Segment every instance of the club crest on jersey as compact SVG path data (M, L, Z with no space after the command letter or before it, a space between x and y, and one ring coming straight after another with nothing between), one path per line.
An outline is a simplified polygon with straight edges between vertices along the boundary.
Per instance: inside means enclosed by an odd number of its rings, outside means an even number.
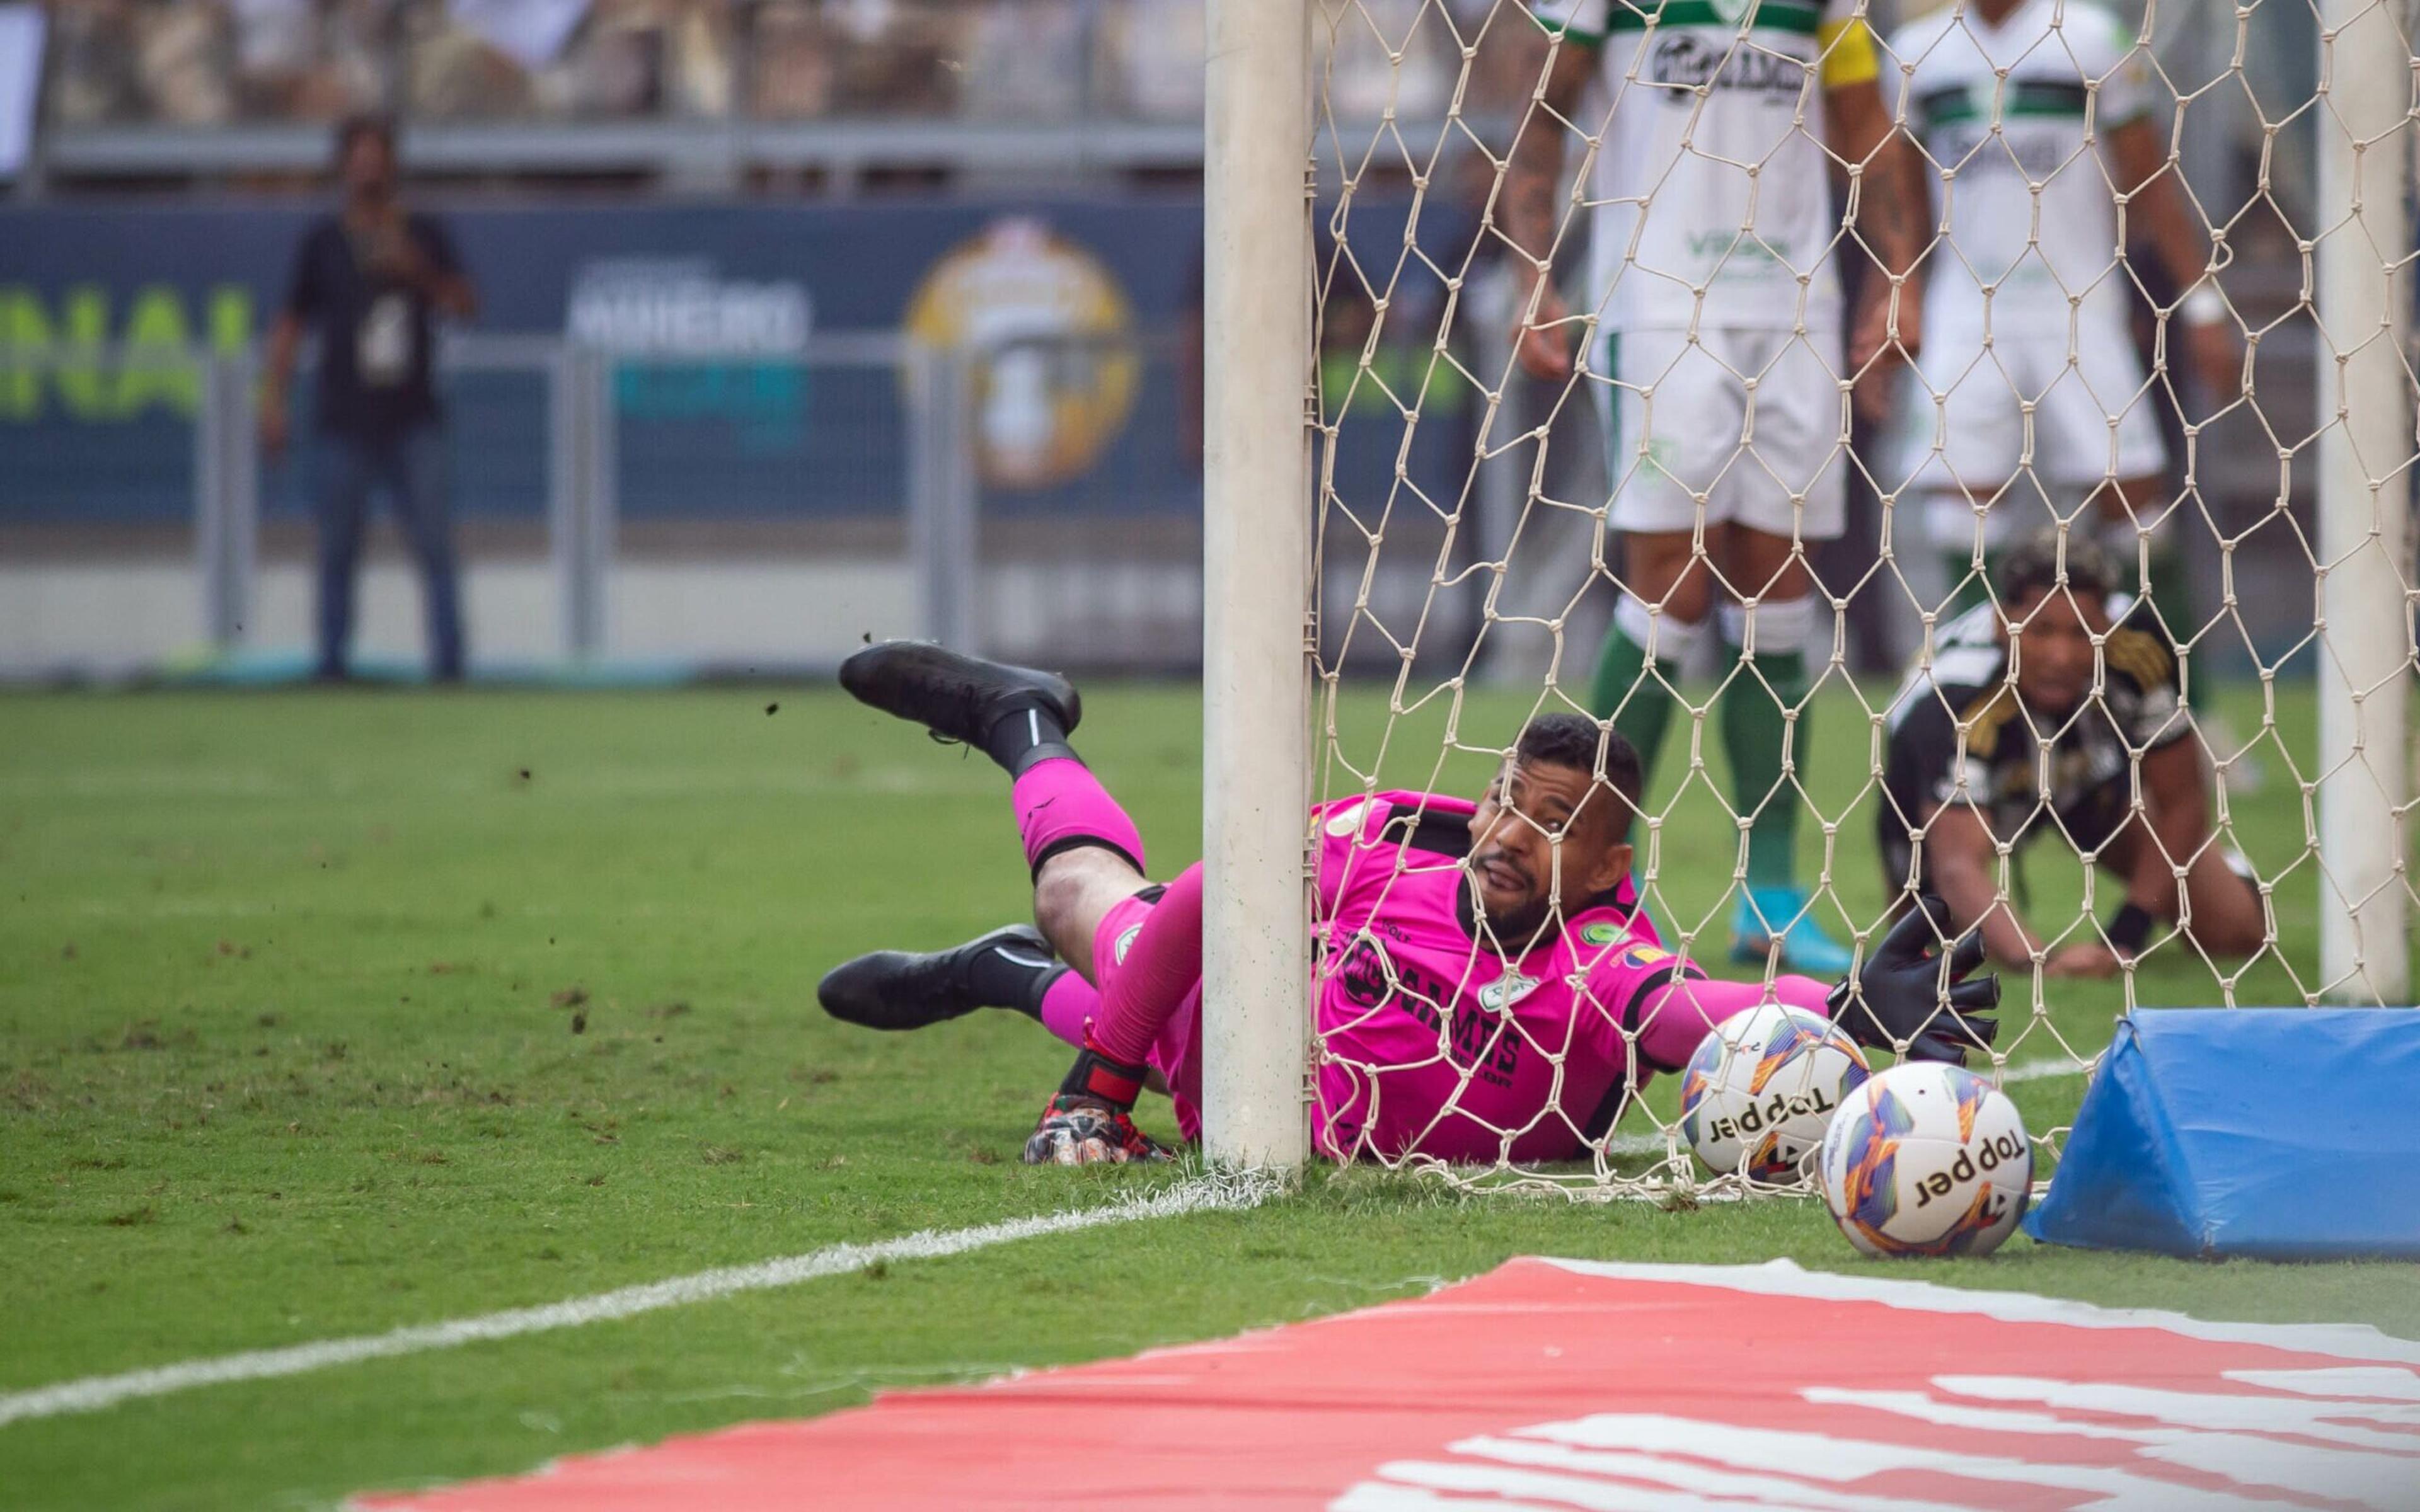
M1143 926L1140 923L1130 927L1121 933L1113 946L1112 956L1116 964L1123 964L1130 949L1140 933Z
M1589 945L1603 947L1613 945L1622 936L1622 926L1609 920L1599 920L1584 926L1580 932L1580 940Z
M1500 1012L1528 995L1541 984L1539 979L1531 979L1515 970L1508 970L1502 977L1481 987L1475 995L1481 1006L1488 1011Z

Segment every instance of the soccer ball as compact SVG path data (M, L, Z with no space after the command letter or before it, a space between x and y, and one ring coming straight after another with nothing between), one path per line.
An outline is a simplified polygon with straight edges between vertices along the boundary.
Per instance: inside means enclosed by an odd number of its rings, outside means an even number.
M2033 1165L2032 1147L2014 1103L1983 1077L1946 1063L1908 1061L1875 1074L1845 1099L1822 1144L1821 1169L1823 1198L1841 1230L1857 1249L1869 1256L1982 1255L1997 1247L2016 1227L2028 1203Z
M1739 1173L1759 1183L1794 1180L1822 1142L1826 1127L1847 1093L1866 1081L1869 1069L1859 1047L1820 1013L1770 1002L1734 1014L1706 1035L1684 1071L1681 1106L1682 1135L1698 1158L1717 1174Z

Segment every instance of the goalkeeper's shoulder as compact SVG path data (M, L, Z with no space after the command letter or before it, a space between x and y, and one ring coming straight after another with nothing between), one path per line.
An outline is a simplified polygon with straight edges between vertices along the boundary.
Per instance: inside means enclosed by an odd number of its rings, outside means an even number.
M1373 841L1385 838L1410 844L1443 828L1466 825L1477 808L1471 801L1445 795L1405 790L1388 790L1345 796L1313 805L1310 814L1317 831L1327 839Z

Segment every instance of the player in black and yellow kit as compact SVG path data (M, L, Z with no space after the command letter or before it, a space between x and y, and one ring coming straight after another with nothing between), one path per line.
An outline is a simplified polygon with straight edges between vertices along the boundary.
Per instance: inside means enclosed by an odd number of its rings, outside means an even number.
M2212 832L2209 779L2187 708L2177 653L2148 611L2118 593L2115 570L2083 537L2044 534L2014 547L1994 572L1994 598L1941 629L1931 660L1911 671L1891 707L1885 785L1876 823L1886 887L1896 892L1939 891L1962 929L1979 922L1993 958L2064 976L2111 976L2146 947L2155 924L2176 924L2192 945L2213 956L2249 955L2269 936L2263 903L2242 863ZM2009 898L1999 845L2014 849L2049 834L2124 887L2124 901L2098 931L2088 927L2048 948Z

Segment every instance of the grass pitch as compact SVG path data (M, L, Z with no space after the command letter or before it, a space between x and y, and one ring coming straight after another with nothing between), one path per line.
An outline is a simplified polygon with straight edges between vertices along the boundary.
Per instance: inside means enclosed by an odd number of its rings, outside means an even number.
M342 694L0 699L0 1394L87 1376L539 1304L724 1264L1097 1202L1167 1175L1024 1169L1014 1155L1065 1053L1024 1020L985 1013L914 1036L878 1037L829 1023L812 1003L814 979L860 949L947 944L1020 915L1026 881L997 772L818 689L633 695ZM1034 1240L600 1325L0 1426L0 1497L13 1507L316 1507L357 1490L529 1469L554 1455L861 1403L872 1391L1117 1353L1401 1297L1520 1253L1861 1267L1815 1205L1783 1200L1684 1212L1455 1196L1375 1172L1322 1172L1265 1208ZM1993 1258L1919 1268L1927 1278L2247 1319L2361 1320L2420 1337L2420 1266L2190 1264L2061 1252L2017 1239ZM1141 825L1163 876L1199 854L1199 696L1190 687L1093 688L1081 746ZM1844 694L1817 712L1814 804L1837 825L1835 874L1853 915L1874 910L1865 720ZM1707 918L1734 849L1714 754L1659 831L1658 878L1679 927ZM1442 706L1387 724L1375 696L1352 696L1344 748L1395 784L1476 790L1481 757L1438 758ZM2312 748L2308 698L2281 693L2266 795L2236 803L2238 826L2266 872L2301 854L2302 808L2288 765ZM2009 1014L2014 1063L2099 1047L2124 989L2053 983L2043 1015ZM2153 958L2133 989L2147 1004L2220 1001L2211 967L2172 949ZM2316 883L2306 861L2277 887L2281 957L2306 970L2315 957ZM2015 1088L2036 1130L2065 1120L2083 1087L2072 1078ZM1500 743L1527 704L1475 699L1458 717L1464 741ZM2072 916L2080 882L2044 857L2028 873L2037 910ZM2235 984L2238 1002L2300 1001L2295 977L2264 961ZM2238 730L2261 730L2257 704L2233 701ZM1713 913L1699 945L1718 952L1726 916ZM1687 776L1677 747L1661 772L1668 792Z

